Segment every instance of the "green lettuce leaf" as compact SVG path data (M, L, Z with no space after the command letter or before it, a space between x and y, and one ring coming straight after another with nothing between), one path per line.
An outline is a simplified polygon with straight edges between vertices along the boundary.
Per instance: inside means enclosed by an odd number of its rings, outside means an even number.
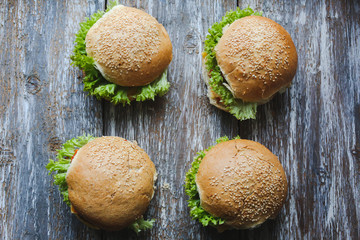
M141 218L137 220L131 225L128 227L131 229L137 234L148 229L150 229L152 228L155 221L154 219L148 220L144 220L142 216Z
M185 184L185 193L189 196L188 205L190 209L190 215L194 220L198 220L204 227L209 225L214 226L218 226L224 224L225 220L218 217L213 216L209 213L204 210L200 204L200 199L196 184L196 175L198 171L200 163L205 156L207 151L208 151L214 146L211 146L204 151L199 151L193 161L192 166L189 170L186 175ZM216 142L217 144L223 142L229 141L229 137L225 136L217 139ZM233 139L240 139L239 135Z
M167 70L155 81L145 86L139 87L121 87L106 80L97 69L94 64L94 60L86 54L86 46L85 39L89 30L103 15L117 5L118 5L118 1L111 1L105 11L99 11L93 14L90 18L86 18L84 22L80 23L80 28L75 39L75 46L71 57L72 65L76 66L83 70L85 75L83 79L84 86L84 90L98 99L106 99L116 105L119 104L129 104L133 100L139 101L152 100L158 95L161 96L168 92L170 85L166 78L167 74ZM127 94L130 89L132 94Z
M141 89L140 93L136 96L136 101L144 101L148 99L150 99L154 100L155 96L160 95L158 96L162 96L167 93L168 89L169 91L170 84L167 80L167 70L165 70L163 74L156 80L145 87L141 88Z
M243 10L238 8L234 11L227 12L220 22L216 23L209 29L209 33L206 38L205 43L206 60L205 62L206 68L210 73L209 86L210 84L211 89L221 97L221 101L226 107L229 112L235 116L238 120L255 119L256 117L257 103L246 103L239 99L235 99L231 92L223 85L224 81L225 81L221 73L220 67L218 66L216 58L215 47L218 43L223 34L223 28L228 25L241 18L252 15L261 15L261 12L255 12L249 7Z
M71 159L74 155L77 150L96 138L90 135L84 135L71 139L67 141L62 145L61 149L57 150L57 155L55 160L50 159L48 165L47 163L46 168L49 172L49 174L56 172L53 176L54 180L54 184L59 186L59 189L63 197L65 203L69 206L72 206L68 196L68 186L66 180L66 174L69 167L71 163ZM134 223L128 227L137 233L143 230L151 229L155 221L154 219L150 220L144 220L142 216L141 218L134 222Z
M68 196L68 187L66 181L66 174L71 162L71 158L75 155L75 150L80 148L95 138L90 135L85 135L69 140L62 145L62 148L57 151L56 161L50 159L46 167L50 175L53 171L57 173L53 175L54 180L54 184L59 186L59 189L63 197L65 203L69 206L71 205Z

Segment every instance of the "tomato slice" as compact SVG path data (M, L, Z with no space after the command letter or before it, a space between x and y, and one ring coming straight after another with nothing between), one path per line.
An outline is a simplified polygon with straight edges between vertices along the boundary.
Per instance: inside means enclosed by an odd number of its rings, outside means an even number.
M78 149L76 149L74 154L71 159L71 161L72 161L78 151Z

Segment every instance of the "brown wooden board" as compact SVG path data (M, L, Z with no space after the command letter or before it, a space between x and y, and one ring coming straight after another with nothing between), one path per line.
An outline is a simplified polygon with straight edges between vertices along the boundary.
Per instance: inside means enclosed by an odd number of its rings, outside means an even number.
M172 86L168 94L154 102L134 103L130 106L113 106L110 102L96 100L82 91L81 72L70 65L70 57L73 47L74 35L79 28L79 23L99 9L105 9L106 1L0 1L0 239L360 239L360 49L360 3L356 1L243 1L179 0L119 1L124 4L142 9L154 16L166 27L173 44L173 60L169 68L169 80ZM88 229L72 215L68 207L61 199L59 192L45 168L49 158L55 158L55 151L65 140L88 132L96 136L114 135L137 141L148 153L158 170L157 190L145 217L157 219L153 230L137 235L128 230L113 233ZM291 35L297 48L299 59L298 70L292 86L284 94L275 96L271 102L258 108L257 119L240 122L230 115L211 106L206 97L206 88L201 75L201 54L208 28L229 10L238 6L242 8L249 6L281 24ZM211 228L204 228L190 218L183 186L185 175L197 151L212 145L217 138L225 135L232 137L237 136L261 142L277 155L285 168L289 184L288 200L276 220L267 222L255 230L231 231L220 234Z

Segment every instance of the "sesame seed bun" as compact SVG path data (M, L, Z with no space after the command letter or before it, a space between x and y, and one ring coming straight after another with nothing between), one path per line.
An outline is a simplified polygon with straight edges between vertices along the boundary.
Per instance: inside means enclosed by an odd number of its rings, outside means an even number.
M121 86L143 86L150 83L159 77L169 65L172 59L172 45L168 35L165 29L155 18L141 10L134 8L118 5L113 8L102 17L91 27L86 36L86 53L94 59L96 67L107 80Z
M196 182L201 202L201 206L208 212L214 216L219 217L225 220L225 225L231 228L242 229L253 228L258 226L268 219L276 217L284 202L287 194L287 180L282 166L277 157L261 144L250 140L231 140L216 145L207 152L200 165L196 178ZM224 225L220 227L224 230Z
M280 25L269 18L258 16L248 16L235 21L231 25L224 29L224 33L215 48L217 62L235 98L241 99L246 102L256 102L260 104L269 101L274 94L285 89L290 86L297 69L297 55L295 46L288 32Z
M143 149L142 149L134 142L128 141L119 137L101 137L93 140L79 149L72 161L67 173L66 180L68 185L69 199L72 206L72 210L79 218L90 226L112 231L120 230L128 226L141 217L146 210L154 193L154 182L156 178L156 171L153 163Z

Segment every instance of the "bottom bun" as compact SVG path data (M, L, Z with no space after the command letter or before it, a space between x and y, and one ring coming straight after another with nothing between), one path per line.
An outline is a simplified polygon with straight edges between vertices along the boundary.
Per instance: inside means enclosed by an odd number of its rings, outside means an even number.
M209 82L210 79L208 71L206 68L205 61L205 57L202 57L202 74L205 82L207 86L207 97L209 98L210 104L226 112L230 112L229 111L225 105L221 102L221 96L216 93L212 90L210 85ZM261 100L263 101L256 102L257 106L262 105L270 101L276 94L273 94L273 95L266 99ZM282 87L277 93L281 94L285 92L291 85L291 82L290 84ZM226 83L224 83L224 86L231 92L235 99L236 99L230 86ZM226 80L225 77L224 80ZM237 99L240 100L242 99Z
M209 84L209 82L210 78L207 70L205 66L205 59L206 58L202 57L202 74L205 82L207 86L207 97L209 98L210 104L224 111L229 112L229 111L226 107L221 101L221 99L220 95L219 95L213 91L212 90Z

